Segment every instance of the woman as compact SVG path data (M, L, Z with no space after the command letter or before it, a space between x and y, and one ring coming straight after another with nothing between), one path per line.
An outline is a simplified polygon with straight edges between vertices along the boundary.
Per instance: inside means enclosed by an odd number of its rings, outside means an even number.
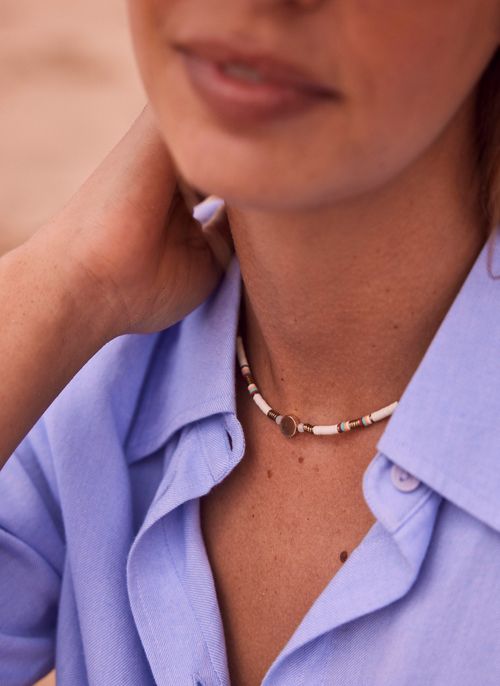
M211 0L129 0L131 27L138 62L150 104L120 143L64 209L29 242L1 260L2 314L2 454L6 463L0 475L0 684L29 684L56 666L59 684L280 685L496 685L500 679L500 511L498 507L500 286L498 149L500 4L495 0L405 3L376 0L327 2ZM190 197L213 196L191 213Z

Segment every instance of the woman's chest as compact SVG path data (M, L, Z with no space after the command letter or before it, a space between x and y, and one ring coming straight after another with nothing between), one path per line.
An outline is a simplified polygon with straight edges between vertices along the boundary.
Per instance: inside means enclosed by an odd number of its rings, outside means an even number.
M232 686L257 686L287 642L312 604L342 565L345 558L360 542L374 521L372 513L367 507L360 488L337 489L337 493L323 487L315 487L322 476L311 468L315 478L306 475L303 480L281 478L276 469L259 470L255 461L246 453L245 460L222 482L200 500L200 513L202 532L214 579L224 630L228 663Z

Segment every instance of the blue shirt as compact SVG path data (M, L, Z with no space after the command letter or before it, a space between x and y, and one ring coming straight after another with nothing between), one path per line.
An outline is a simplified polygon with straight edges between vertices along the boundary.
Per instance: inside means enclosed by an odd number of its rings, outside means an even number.
M235 408L235 339L241 286L238 260L235 256L215 292L180 322L157 334L120 336L106 345L85 365L34 426L0 473L0 685L30 685L56 665L59 686L229 686L223 629L213 578L200 529L198 500L231 472L244 456L245 439ZM264 686L443 686L499 686L500 674L500 281L487 274L485 245L378 440L377 451L363 476L363 494L377 521L314 602L265 675ZM216 205L212 201L196 207L195 215L204 222ZM500 237L496 238L493 271L500 273Z

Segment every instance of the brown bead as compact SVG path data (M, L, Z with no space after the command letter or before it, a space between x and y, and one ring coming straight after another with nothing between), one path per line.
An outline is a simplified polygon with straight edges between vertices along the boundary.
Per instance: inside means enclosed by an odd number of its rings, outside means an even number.
M280 424L280 428L283 435L289 438L293 437L297 431L297 426L300 420L294 415L285 415L282 419Z
M339 556L340 561L343 563L347 560L348 554L346 550L342 550Z

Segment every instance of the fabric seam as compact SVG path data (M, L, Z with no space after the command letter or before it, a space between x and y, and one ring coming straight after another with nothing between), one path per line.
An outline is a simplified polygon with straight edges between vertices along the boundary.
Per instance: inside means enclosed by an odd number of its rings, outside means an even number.
M196 619L201 632L208 656L213 670L216 676L219 686L222 686L222 682L216 669L213 663L212 657L210 653L206 636L202 628L202 625L191 601L191 599L185 588L184 584L183 584L173 555L169 546L166 528L166 518L164 515L161 523L165 545L169 555L172 565L181 587L193 614Z

